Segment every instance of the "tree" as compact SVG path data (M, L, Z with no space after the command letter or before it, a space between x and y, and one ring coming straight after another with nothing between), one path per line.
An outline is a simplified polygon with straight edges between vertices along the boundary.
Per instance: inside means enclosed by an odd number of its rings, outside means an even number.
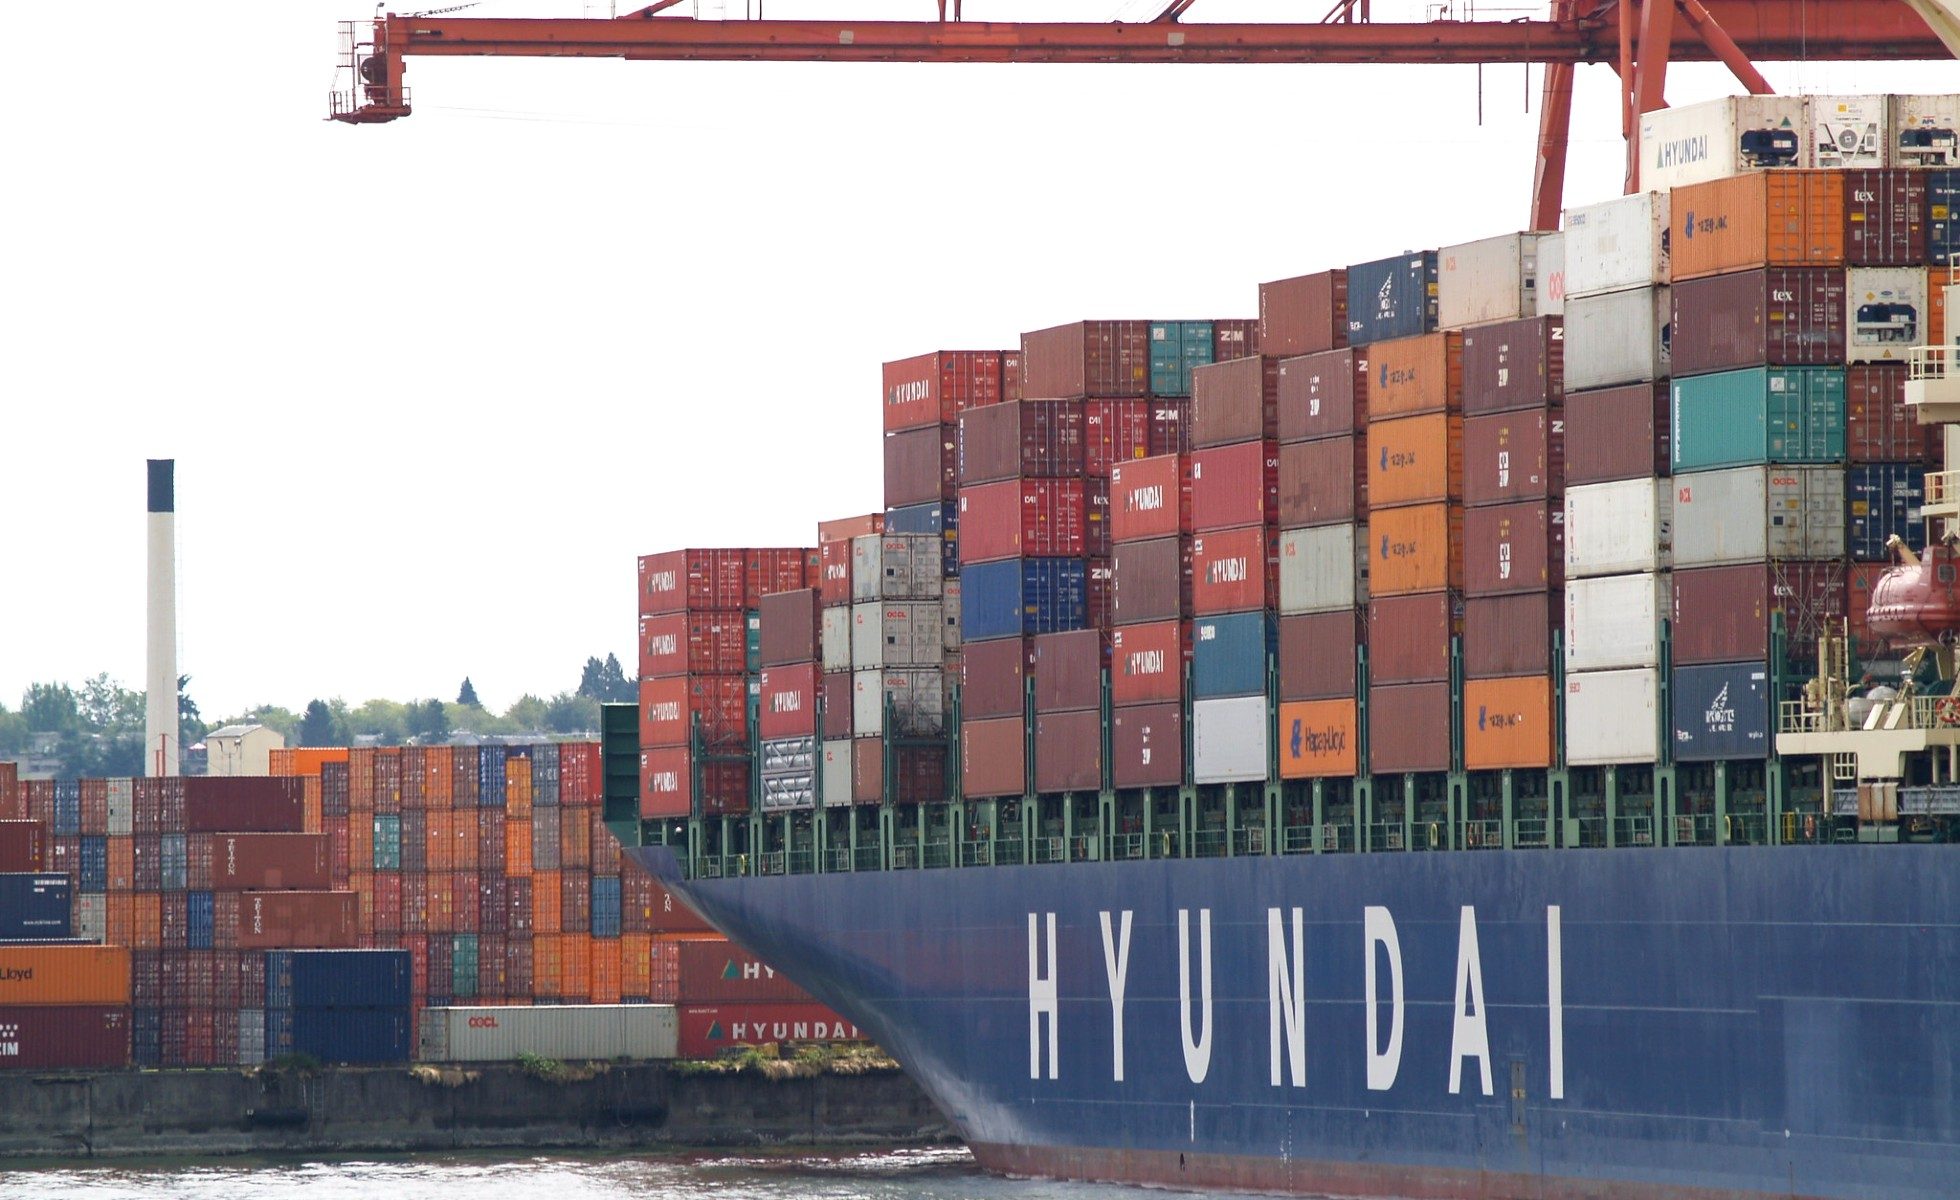
M334 715L326 703L317 698L308 703L302 716L299 728L299 745L307 747L331 746L336 744Z
M66 684L37 684L30 684L23 696L20 714L31 732L46 732L67 733L79 730L82 723L78 700L73 690Z
M433 698L423 702L413 703L408 706L406 722L406 732L420 743L433 744L446 739L451 729L448 713L442 702Z
M86 681L79 698L78 710L84 726L91 732L114 736L129 733L142 734L146 725L145 699L143 694L126 689L103 672Z
M598 702L633 702L637 699L635 682L627 678L615 654L609 653L603 662L595 657L589 657L583 669L577 695Z
M461 706L482 708L482 706L470 678L466 676L460 688L456 703Z
M178 710L180 734L183 744L190 745L202 740L209 730L208 725L203 721L197 703L188 695L189 674L178 677Z
M545 730L548 725L548 707L546 702L535 696L527 693L512 704L505 714L505 719L513 728L513 732L528 732Z
M546 705L545 723L551 731L559 733L572 733L597 731L599 719L599 701L592 697L561 692L553 697Z

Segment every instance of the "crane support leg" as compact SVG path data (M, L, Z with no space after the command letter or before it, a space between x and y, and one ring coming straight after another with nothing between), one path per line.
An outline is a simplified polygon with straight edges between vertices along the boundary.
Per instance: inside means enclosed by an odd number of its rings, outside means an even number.
M1627 148L1627 192L1632 193L1640 188L1637 123L1640 115L1666 107L1664 94L1666 73L1672 50L1675 0L1645 0L1640 16L1637 55L1631 77L1623 77L1622 84L1630 90L1634 104L1634 129L1630 131Z
M1728 67L1742 85L1753 95L1772 95L1775 91L1743 51L1721 27L1699 0L1680 0L1681 16L1722 63Z

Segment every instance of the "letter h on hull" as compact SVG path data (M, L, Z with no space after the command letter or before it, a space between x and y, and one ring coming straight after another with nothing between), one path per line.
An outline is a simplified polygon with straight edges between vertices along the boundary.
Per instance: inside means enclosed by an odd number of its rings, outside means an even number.
M1047 970L1045 976L1041 970L1041 949L1037 914L1029 913L1028 921L1030 1079L1041 1079L1043 1043L1041 1029L1043 1018L1047 1023L1047 1078L1053 1080L1059 1077L1058 1013L1059 1009L1056 914L1045 913Z

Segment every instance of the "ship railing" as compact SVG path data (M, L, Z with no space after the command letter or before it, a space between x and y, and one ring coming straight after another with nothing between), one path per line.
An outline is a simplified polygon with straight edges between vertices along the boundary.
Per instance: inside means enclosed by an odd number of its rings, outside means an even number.
M1035 837L1031 843L1032 861L1036 863L1058 863L1067 861L1067 841L1063 836L1043 835Z
M816 862L816 854L814 850L795 850L787 853L787 869L789 874L807 874L814 873Z
M1859 812L1858 794L1855 788L1834 790L1831 795L1831 811L1834 816L1856 818Z
M1242 856L1266 854L1266 830L1259 826L1248 826L1236 830L1234 842L1234 854Z
M1606 843L1605 836L1606 823L1604 817L1582 817L1574 819L1578 831L1577 845L1581 847L1604 847Z
M1760 845L1767 843L1767 818L1761 814L1725 814L1725 839L1729 844Z
M1352 826L1327 821L1320 826L1320 846L1323 852L1353 852L1356 848Z
M1226 831L1220 829L1198 829L1192 834L1192 852L1194 857L1222 857L1226 855L1227 843Z
M883 854L880 846L874 844L870 845L861 845L856 849L853 861L853 870L858 871L877 871L883 868Z
M1951 785L1901 787L1898 791L1898 811L1903 815L1947 816L1960 814L1960 787Z
M1099 861L1101 854L1101 844L1099 835L1077 835L1069 840L1070 862L1086 862Z
M1676 845L1709 845L1715 842L1714 814L1677 814L1674 818L1674 841Z
M1830 730L1826 720L1827 713L1823 710L1799 701L1779 701L1778 732L1792 734L1826 732Z
M915 869L919 867L921 856L919 848L915 843L908 841L901 841L894 844L891 864L893 869Z
M1123 833L1110 835L1110 856L1112 860L1122 861L1142 859L1145 855L1145 839L1143 833Z
M1785 844L1815 844L1828 840L1831 821L1828 815L1822 816L1816 813L1784 812L1781 816L1781 841Z
M998 839L994 852L995 860L1000 863L1017 864L1024 861L1023 850L1023 839L1016 837L1004 836Z
M1546 848L1550 846L1550 821L1544 817L1517 818L1514 823L1514 845L1519 848Z
M1156 831L1149 843L1149 852L1154 858L1165 859L1180 857L1181 839L1178 830L1164 829Z
M1373 823L1368 828L1368 847L1371 852L1398 851L1405 849L1405 836L1402 824L1398 821Z
M701 855L698 860L698 878L707 879L718 879L723 877L723 861L720 856L710 855Z
M992 842L982 840L962 842L960 856L962 866L988 866L993 864Z
M1620 815L1615 818L1615 840L1619 846L1650 847L1655 845L1653 829L1653 818L1648 815Z
M1467 821L1464 828L1466 849L1504 849L1502 820L1493 819L1476 819Z
M1960 373L1960 346L1942 344L1911 347L1907 353L1908 380L1944 380L1951 374Z
M1315 848L1315 825L1290 825L1283 827L1281 835L1281 849L1284 854L1311 853Z
M851 871L852 867L852 851L848 845L827 847L824 859L826 871L838 873Z
M787 873L787 856L785 851L771 851L762 853L757 856L758 875L781 875Z
M945 868L952 866L952 845L950 839L929 839L924 846L924 863L927 868Z

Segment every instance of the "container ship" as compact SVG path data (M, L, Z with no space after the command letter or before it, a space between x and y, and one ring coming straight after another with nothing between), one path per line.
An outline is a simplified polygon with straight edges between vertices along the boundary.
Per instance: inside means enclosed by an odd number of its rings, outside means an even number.
M641 704L608 731L607 818L636 856L703 914L892 1050L994 1170L1018 1174L1311 1194L1431 1197L1947 1197L1960 1166L1960 921L1960 702L1951 693L1955 555L1946 312L1960 241L1956 97L1738 98L1646 116L1639 135L1644 191L1565 212L1559 232L1510 234L1262 284L1256 319L1088 321L1027 333L1014 349L935 352L884 366L884 510L823 525L803 550L693 549L647 555L639 563ZM803 555L807 581L759 596L760 669L737 662L745 579Z

